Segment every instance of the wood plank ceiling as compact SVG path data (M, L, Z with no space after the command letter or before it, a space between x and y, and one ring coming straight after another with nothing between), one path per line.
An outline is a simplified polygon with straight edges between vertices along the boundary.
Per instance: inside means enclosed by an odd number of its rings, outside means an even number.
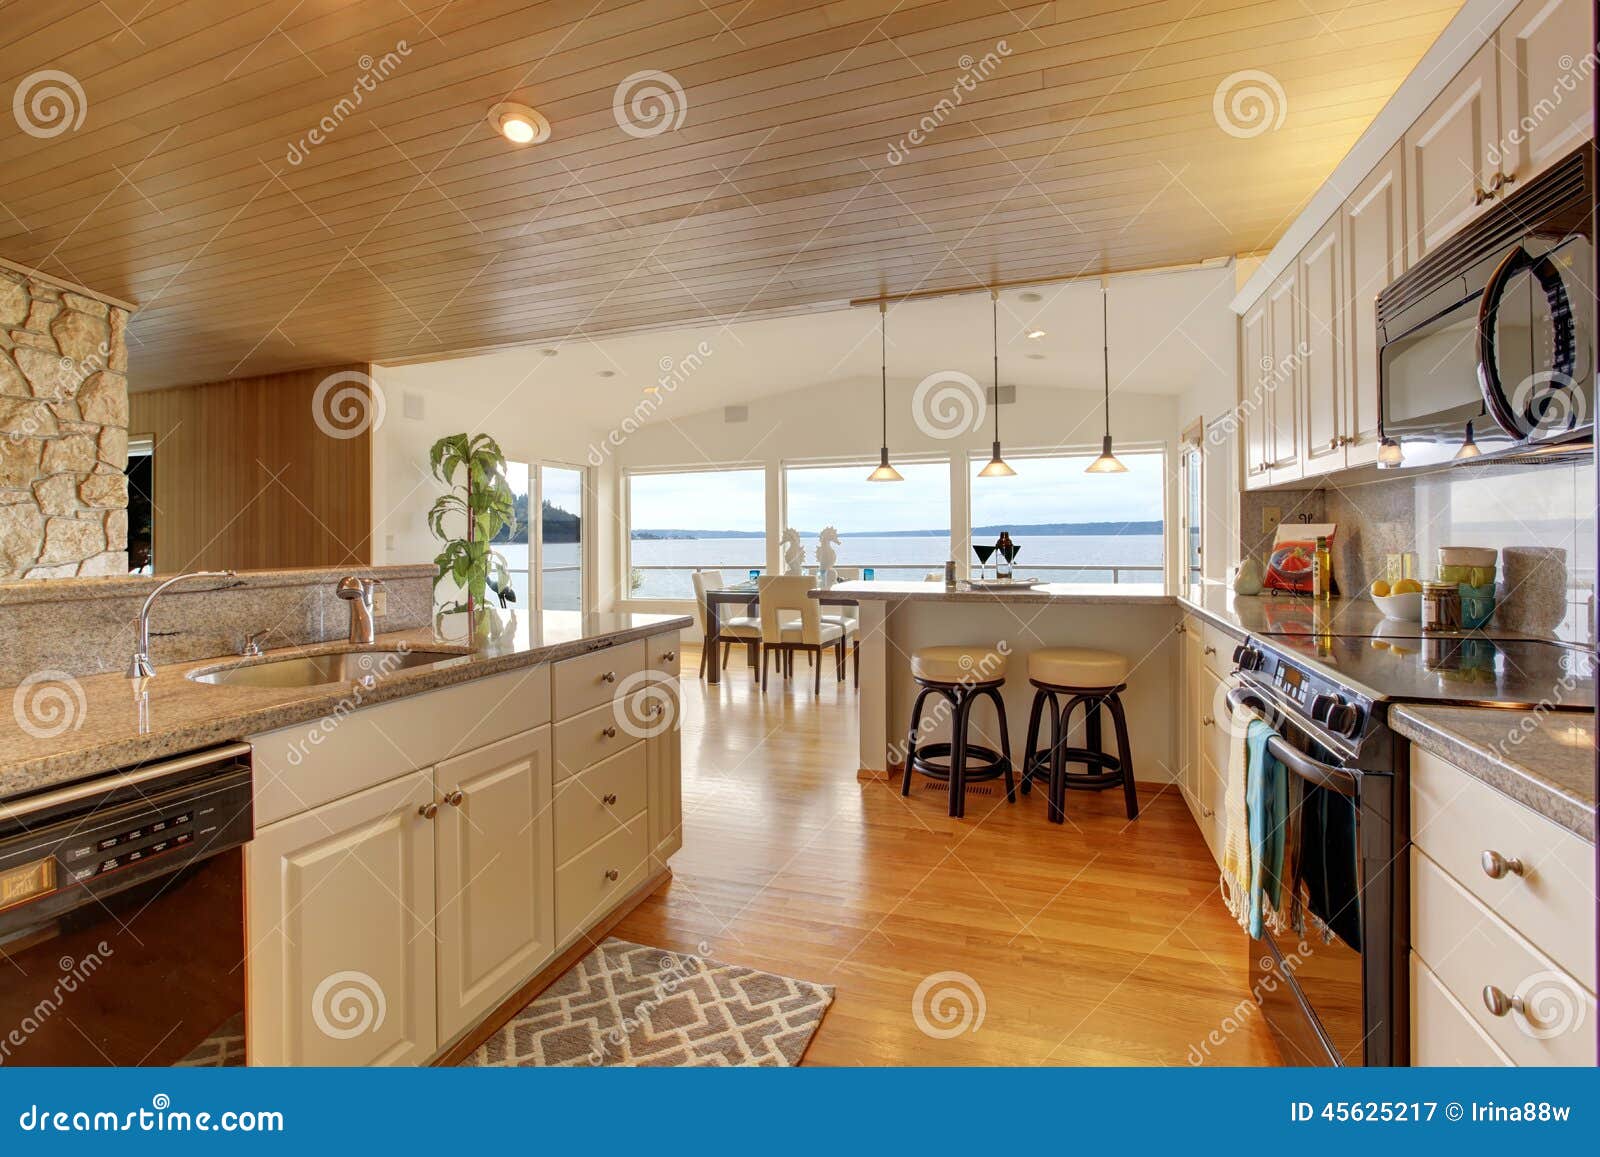
M0 38L1 91L22 102L0 128L0 256L137 303L130 354L134 389L351 361L394 361L927 288L1177 263L1269 247L1459 7L1458 0L1063 0L848 0L824 5L793 0L264 0L52 0L7 7ZM667 73L683 92L669 121L624 123L613 102L624 80L645 69ZM506 98L538 107L554 124L548 144L518 149L490 130L485 113ZM1213 105L1241 70L1263 71L1267 123ZM75 107L62 122L43 92L53 83Z

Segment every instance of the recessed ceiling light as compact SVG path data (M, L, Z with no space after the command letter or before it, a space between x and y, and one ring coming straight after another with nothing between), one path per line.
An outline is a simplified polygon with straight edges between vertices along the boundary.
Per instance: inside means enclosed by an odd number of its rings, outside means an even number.
M650 383L643 387L643 393L654 395L659 393L661 389L661 385L654 383Z
M611 378L616 376L616 371L608 369L598 371L598 376L605 378Z
M1019 300L1028 303L1037 303L1043 300L1042 294L1032 291L1028 291L1019 294Z
M1037 340L1046 336L1046 331L1039 329L1034 329L1027 332L1026 337L1031 340Z
M554 348L543 348L540 352L543 357L553 357L557 356L559 351Z
M549 139L552 129L547 118L536 110L524 105L512 103L501 103L493 106L486 115L490 126L512 143L520 145L541 143Z
M1030 353L1025 356L1030 360L1045 360L1046 355L1039 353Z

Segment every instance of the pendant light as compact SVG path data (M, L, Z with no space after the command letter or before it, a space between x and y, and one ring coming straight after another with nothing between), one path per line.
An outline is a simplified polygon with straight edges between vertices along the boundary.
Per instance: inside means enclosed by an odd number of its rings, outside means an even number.
M882 443L880 449L880 464L868 475L867 482L896 482L903 481L902 475L890 464L887 443L887 381L886 358L886 301L880 301L881 398L882 402Z
M991 290L994 364L994 397L992 405L994 412L994 440L992 444L992 458L979 472L979 477L989 478L1014 476L1016 472L1002 459L999 432L999 389L998 366L998 325L997 312L998 292Z
M1399 442L1386 436L1381 439L1378 454L1378 464L1383 467L1397 467L1403 464L1403 449Z
M1482 452L1475 442L1472 421L1467 421L1465 435L1462 445L1455 453L1454 459L1458 460L1479 457Z
M1103 330L1103 362L1105 425L1101 454L1086 468L1085 473L1105 474L1126 472L1127 468L1113 453L1113 444L1109 420L1109 341L1107 288L1102 282Z

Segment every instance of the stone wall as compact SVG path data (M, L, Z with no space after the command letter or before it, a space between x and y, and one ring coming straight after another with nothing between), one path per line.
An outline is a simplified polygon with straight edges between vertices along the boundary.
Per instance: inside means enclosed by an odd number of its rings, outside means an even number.
M128 311L0 267L0 580L127 574L127 432L126 339Z

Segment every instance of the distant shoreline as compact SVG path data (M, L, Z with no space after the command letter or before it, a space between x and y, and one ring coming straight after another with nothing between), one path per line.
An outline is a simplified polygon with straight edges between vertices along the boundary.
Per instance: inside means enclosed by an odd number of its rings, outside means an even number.
M1162 520L1137 521L976 526L972 528L973 536L997 536L1003 529L1016 538L1027 536L1155 536L1165 532ZM656 529L642 528L631 531L631 539L640 541L718 539L765 539L765 531L735 531L696 529ZM949 528L896 531L839 532L841 539L869 538L949 537ZM819 531L800 531L801 538L815 538Z

